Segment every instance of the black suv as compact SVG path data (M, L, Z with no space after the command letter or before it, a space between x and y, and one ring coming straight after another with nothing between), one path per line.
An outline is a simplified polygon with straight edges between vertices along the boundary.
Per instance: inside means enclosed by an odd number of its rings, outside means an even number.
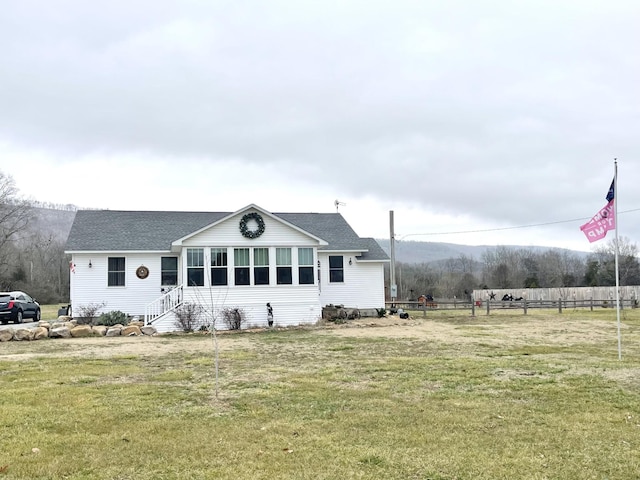
M23 318L31 318L35 321L40 321L41 317L41 312L40 305L32 297L25 293L20 291L15 291L11 292L0 292L0 323L5 324L11 321L22 324Z

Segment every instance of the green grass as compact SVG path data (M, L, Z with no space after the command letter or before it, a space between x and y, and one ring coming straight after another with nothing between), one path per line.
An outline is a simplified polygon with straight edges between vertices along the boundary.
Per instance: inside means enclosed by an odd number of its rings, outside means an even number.
M41 309L41 317L43 321L49 321L54 320L58 318L58 311L64 304L53 304L51 305L40 305Z
M82 339L8 343L0 345L0 479L503 479L634 479L640 471L640 310L628 311L623 314L623 361L617 359L614 312L565 312L562 316L544 313L476 317L445 315L416 320L417 327L406 327L404 336L385 337L383 328L370 329L377 336L340 334L320 329L298 329L221 335L219 398L215 397L214 353L194 353L195 346L211 340L200 336L145 338L150 350L137 349L126 355L109 356L108 344L76 358L70 355L84 347ZM179 353L159 353L166 342L180 342ZM36 355L16 362L3 355L28 354ZM446 338L428 334L445 329L451 333ZM554 335L535 333L552 327ZM521 330L532 331L524 342Z

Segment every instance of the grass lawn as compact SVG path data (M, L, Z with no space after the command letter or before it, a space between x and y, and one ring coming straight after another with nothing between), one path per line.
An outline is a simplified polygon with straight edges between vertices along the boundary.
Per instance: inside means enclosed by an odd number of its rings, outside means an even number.
M618 361L615 311L535 311L470 317L468 312L419 315L408 322L363 320L361 326L245 332L219 335L220 357L218 393L216 397L213 339L202 335L54 340L0 343L0 480L9 479L490 479L630 479L640 478L640 309L622 311L622 361Z

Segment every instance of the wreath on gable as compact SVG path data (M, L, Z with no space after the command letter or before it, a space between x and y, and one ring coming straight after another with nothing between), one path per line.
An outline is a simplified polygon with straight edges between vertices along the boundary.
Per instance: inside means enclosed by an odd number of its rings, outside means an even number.
M265 229L265 224L263 219L260 214L253 212L244 215L240 221L239 227L241 233L244 237L252 239L258 237L264 233ZM247 223L253 220L257 223L257 229L253 230L249 230L247 224Z

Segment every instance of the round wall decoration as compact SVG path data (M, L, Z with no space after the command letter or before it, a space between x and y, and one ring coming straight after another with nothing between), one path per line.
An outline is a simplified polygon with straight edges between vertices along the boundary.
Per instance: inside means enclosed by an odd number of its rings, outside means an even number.
M265 224L263 219L260 214L256 212L252 212L244 215L240 221L239 226L241 234L245 237L251 239L256 238L263 234L265 230ZM257 224L257 228L253 230L249 230L248 224L253 221Z
M141 279L145 279L148 277L149 273L149 269L145 266L141 266L137 268L136 272L136 276Z

